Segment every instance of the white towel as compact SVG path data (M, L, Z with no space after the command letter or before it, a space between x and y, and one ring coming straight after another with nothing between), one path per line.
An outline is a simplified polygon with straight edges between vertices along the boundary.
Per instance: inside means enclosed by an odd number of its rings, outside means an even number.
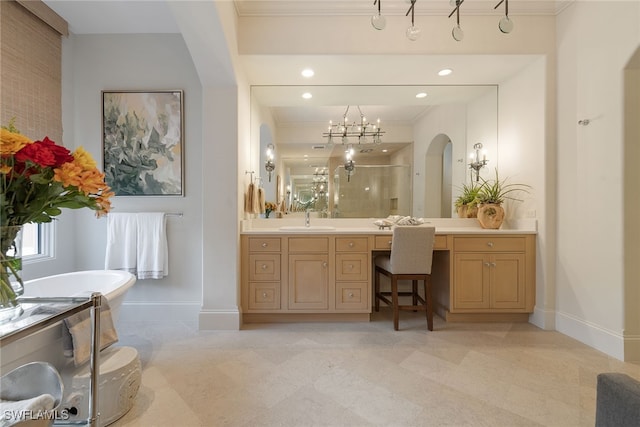
M137 213L138 224L137 241L137 279L160 279L168 275L168 244L166 236L166 222L164 213Z
M107 246L105 261L105 269L124 270L136 275L138 279L160 279L168 275L168 245L166 233L166 224L165 213L110 213L108 217Z
M107 221L107 244L105 262L105 269L122 270L135 274L137 263L137 228L138 230L137 214L133 213L109 213Z
M91 347L92 343L91 338L91 332L92 322L90 310L85 310L68 317L64 319L64 325L62 337L63 342L64 354L67 357L73 357L75 366L79 366L87 362L90 358ZM110 307L108 299L102 295L100 313L100 350L103 350L118 341L118 335L114 325ZM32 315L43 314L56 314L62 311L62 308L44 305L40 305L33 311ZM73 296L88 296L84 292Z
M43 394L32 398L18 401L0 400L0 413L3 415L0 418L0 427L7 427L20 424L26 425L26 421L33 420L33 424L28 425L41 425L36 420L46 420L45 413L52 410L55 404L55 398L50 394ZM46 414L50 417L54 414Z

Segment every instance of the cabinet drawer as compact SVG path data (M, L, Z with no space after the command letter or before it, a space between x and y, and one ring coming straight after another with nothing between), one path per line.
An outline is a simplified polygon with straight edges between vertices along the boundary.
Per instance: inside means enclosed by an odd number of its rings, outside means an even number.
M261 282L249 282L249 300L248 302L250 310L265 309L280 309L280 283L278 282L265 283Z
M250 237L249 240L249 252L280 252L281 248L281 240L278 238L270 238L254 237Z
M381 235L375 236L375 238L374 249L379 250L390 250L391 248L392 236L393 235L390 234L386 235Z
M336 282L336 299L335 304L337 310L348 310L359 309L366 310L368 307L369 296L367 290L369 289L368 282Z
M447 236L445 235L435 235L434 244L433 250L438 250L447 249Z
M336 252L364 252L368 251L368 238L364 237L356 237L352 238L348 237L340 237L336 239Z
M352 280L356 281L361 280L367 280L368 276L369 266L368 261L369 257L367 253L362 254L340 253L336 255L336 280Z
M454 237L454 251L459 252L521 252L525 251L525 237L493 237L485 236L483 237Z
M249 280L254 281L269 281L280 280L280 254L251 254L249 257Z
M293 237L289 239L289 252L328 252L329 246L329 237Z

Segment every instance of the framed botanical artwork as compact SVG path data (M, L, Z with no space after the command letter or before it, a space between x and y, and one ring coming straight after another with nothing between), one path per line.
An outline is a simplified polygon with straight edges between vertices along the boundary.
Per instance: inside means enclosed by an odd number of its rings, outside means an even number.
M103 153L105 180L116 196L184 196L184 145L183 90L163 91L146 91L128 90L126 91L102 91L102 125Z

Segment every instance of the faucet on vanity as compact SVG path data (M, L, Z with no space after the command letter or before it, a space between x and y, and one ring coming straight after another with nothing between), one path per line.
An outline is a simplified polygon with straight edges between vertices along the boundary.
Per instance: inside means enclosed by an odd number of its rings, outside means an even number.
M305 212L305 227L310 227L310 209L306 209Z

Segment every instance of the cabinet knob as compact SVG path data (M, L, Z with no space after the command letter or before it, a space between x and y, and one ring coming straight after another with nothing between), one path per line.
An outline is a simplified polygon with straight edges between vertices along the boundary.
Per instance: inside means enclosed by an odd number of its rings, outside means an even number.
M348 295L349 298L353 298L354 296L354 295L351 291Z
M264 264L260 267L264 270L268 269L267 268L267 265L265 264Z
M487 246L489 247L493 247L494 245L494 243L492 242L487 242Z
M267 293L265 292L263 292L262 297L265 298L267 297Z
M490 267L492 265L488 262L486 262L483 264L487 267Z
M264 242L262 244L263 249L264 247L265 249L268 245L268 243Z
M491 265L492 267L496 267L496 263L494 262L492 262Z
M392 241L390 239L388 242L389 247L390 246L392 245Z
M322 268L326 268L328 266L327 262L323 262L322 266L324 267Z
M349 242L349 247L353 248L354 247L354 243L353 242Z
M351 263L349 266L349 269L353 269L354 267Z

